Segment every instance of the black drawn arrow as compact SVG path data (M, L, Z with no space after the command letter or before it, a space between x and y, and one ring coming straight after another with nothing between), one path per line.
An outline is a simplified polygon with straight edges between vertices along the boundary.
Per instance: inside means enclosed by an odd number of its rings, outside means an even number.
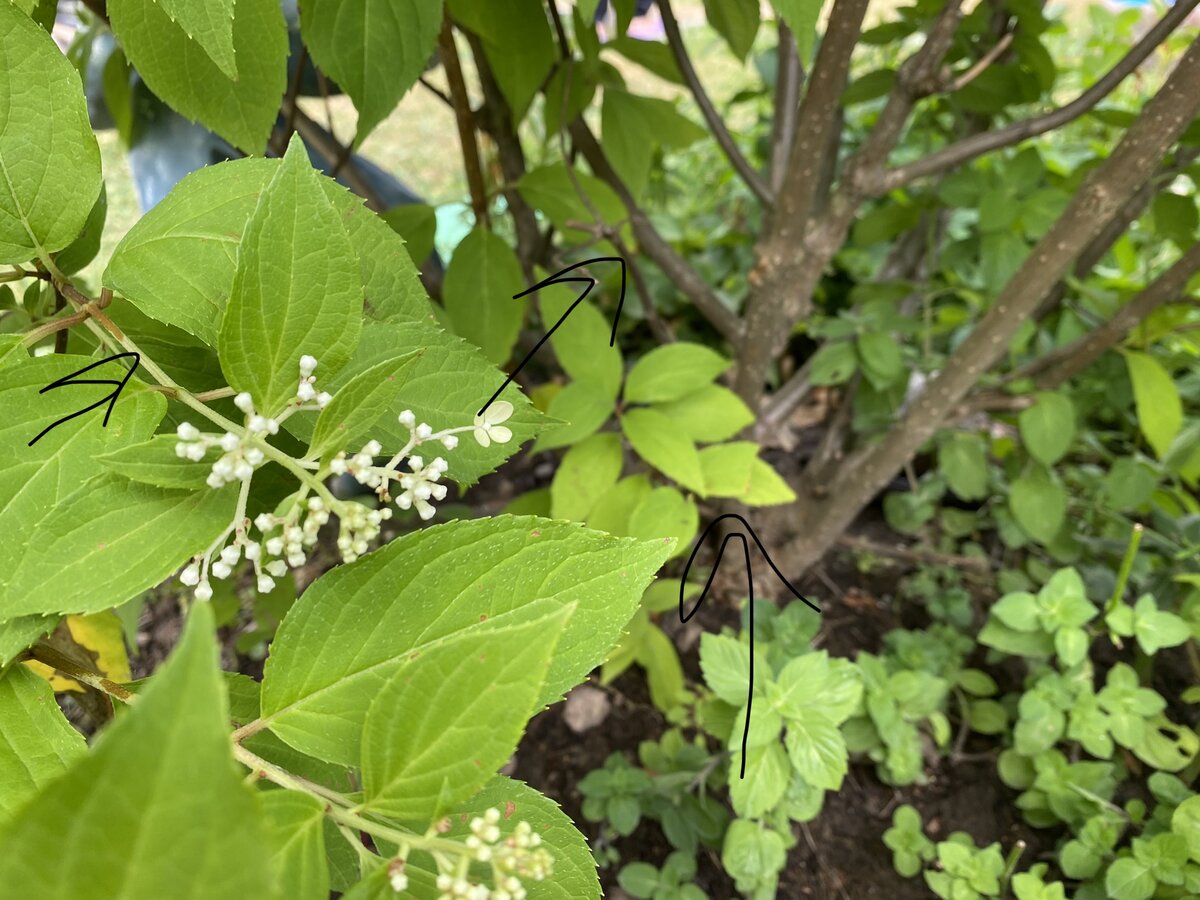
M763 544L748 521L738 514L728 513L719 516L712 520L698 539L685 567L680 582L679 617L682 624L688 622L701 607L710 589L721 563L727 545L734 539L740 540L742 546L747 581L749 621L749 677L745 723L741 746L741 763L740 778L745 779L747 747L754 690L754 589L749 550L748 534L773 572L794 595L819 614L821 609L806 598L791 584L774 563ZM706 582L690 613L685 613L685 587L689 573L698 553L708 536L719 522L734 518L742 527L744 531L732 531L724 537Z
M140 355L135 352L122 352L90 364L53 382L40 390L40 395L57 388L78 385L111 385L115 388L111 393L86 407L61 418L45 428L29 442L27 446L32 446L55 427L107 403L108 407L103 418L102 427L106 427L116 401L140 362ZM91 379L75 380L79 376L109 362L113 362L128 357L133 357L133 365L120 380L104 379Z
M620 264L621 281L619 298L610 336L610 347L615 345L616 332L626 293L626 263L622 256L606 256L588 259L572 265L551 275L534 285L514 295L513 299L519 299L550 285L559 284L581 284L585 286L582 292L571 304L563 314L526 355L479 411L479 416L493 403L521 370L567 318L588 295L598 280L582 272L573 276L568 275L574 271L597 263L616 262Z

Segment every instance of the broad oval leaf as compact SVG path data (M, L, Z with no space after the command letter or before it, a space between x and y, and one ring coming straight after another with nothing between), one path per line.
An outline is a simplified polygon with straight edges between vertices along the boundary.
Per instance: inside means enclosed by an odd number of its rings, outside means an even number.
M406 385L408 373L420 355L419 350L376 364L353 376L338 390L331 401L320 413L315 424L308 455L317 457L331 450L357 448L371 433L376 423L391 411L400 409L399 400Z
M666 557L665 545L610 537L570 524L529 517L500 516L492 519L454 522L409 534L355 562L322 575L299 599L281 624L263 675L262 711L273 731L299 750L324 759L357 766L362 726L372 699L411 654L470 629L528 621L572 601L578 606L566 629L537 702L552 703L604 659L635 610L643 589Z
M49 900L155 900L165 897L274 897L268 866L268 846L259 799L242 781L231 756L227 704L219 672L211 606L195 603L179 646L132 706L100 735L89 754L78 760L66 774L49 784L0 830L5 853L0 858L0 885L20 885L24 895ZM69 823L70 840L63 840L63 823Z
M622 467L623 457L620 436L614 433L600 433L592 436L570 448L563 456L550 487L551 515L555 518L584 521L596 503L616 485Z
M1018 420L1022 441L1032 457L1044 465L1051 466L1065 455L1075 435L1075 417L1074 408L1069 398L1061 393L1045 392L1038 394L1035 405L1021 412Z
M621 418L622 429L634 449L642 459L684 487L703 495L705 490L701 461L695 445L675 428L671 420L661 413L651 409L637 408L627 411Z
M456 248L446 272L443 287L444 305L455 332L480 347L493 363L502 364L508 359L519 332L527 300L513 297L526 287L519 262L514 252L503 239L480 224Z
M1010 487L1009 506L1018 524L1031 537L1044 544L1050 543L1055 537L1065 521L1067 498L1065 490L1052 474L1035 465L1022 474Z
M636 403L663 402L677 400L709 384L730 366L730 362L714 351L701 345L681 342L657 347L639 359L627 376L624 395L627 402Z
M271 790L263 793L261 799L267 823L268 837L271 847L270 864L274 884L279 887L279 896L288 900L328 900L330 885L329 867L326 860L324 806L314 796L290 790Z
M75 67L64 57L48 33L10 2L0 4L0 171L4 176L0 181L0 263L21 263L68 246L83 229L103 185L99 149L90 125L80 79Z
M728 440L754 421L754 415L736 393L720 385L708 384L676 400L658 404L654 408L671 418L693 441L707 443Z
M1164 457L1183 424L1183 410L1179 392L1171 376L1156 359L1148 354L1127 350L1124 354L1133 388L1139 427L1159 458Z

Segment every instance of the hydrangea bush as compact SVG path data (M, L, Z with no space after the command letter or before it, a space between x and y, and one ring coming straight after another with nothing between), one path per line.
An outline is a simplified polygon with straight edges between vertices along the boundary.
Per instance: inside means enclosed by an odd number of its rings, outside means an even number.
M476 413L505 377L476 348L438 328L401 238L336 184L315 173L297 140L281 159L246 159L205 168L186 179L133 229L107 263L98 296L57 264L84 232L101 187L100 161L77 75L46 32L17 7L0 3L0 170L0 257L6 281L27 283L26 308L46 312L0 345L0 432L7 464L0 480L0 696L0 897L326 897L551 898L599 897L595 867L582 835L551 800L497 772L513 753L527 720L585 677L615 645L673 542L614 537L561 521L511 515L421 527L453 487L473 484L537 431L540 416L514 386ZM119 685L96 672L56 626L121 605L175 575L188 613L183 635L167 662L145 681ZM261 683L219 668L213 597L218 581L271 595L301 570L310 583L279 626ZM22 661L42 662L108 698L99 719L110 718L89 746L55 705L50 686ZM338 475L366 488L363 496L339 497L329 488ZM327 527L341 560L321 555Z

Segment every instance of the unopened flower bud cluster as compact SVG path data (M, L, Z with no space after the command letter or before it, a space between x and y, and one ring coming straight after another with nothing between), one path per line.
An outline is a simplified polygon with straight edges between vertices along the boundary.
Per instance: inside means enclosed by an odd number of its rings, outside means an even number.
M524 885L525 880L541 881L552 874L553 858L542 845L542 839L526 821L519 821L508 837L503 837L499 825L501 815L498 809L490 808L483 815L472 819L469 826L472 833L464 841L473 860L490 864L494 886L472 882L461 869L458 873L443 871L437 878L438 900L524 900L528 893ZM398 891L403 889L394 880L391 885Z
M307 487L282 514L260 514L253 522L262 534L261 542L250 542L238 521L234 543L220 550L221 556L214 561L212 555L234 526L203 556L183 570L181 581L194 588L197 599L207 600L213 595L208 576L226 578L243 555L254 564L258 590L268 592L289 569L304 565L331 513L339 516L338 550L344 562L353 562L367 552L393 510L385 506L375 510L359 502L307 497ZM440 482L451 465L440 455L428 462L411 451L426 442L437 442L449 452L458 446L458 433L470 431L481 446L510 441L513 432L502 424L510 418L514 409L508 401L496 401L476 416L472 425L435 432L428 423L418 423L412 410L403 410L397 418L410 434L407 444L382 466L375 463L384 450L379 442L371 439L352 457L340 452L329 462L328 471L335 475L347 474L376 491L383 504L392 500L392 481L400 484L394 501L401 510L415 509L423 521L435 516L434 503L446 498L448 487ZM187 422L177 429L177 456L200 462L214 446L222 450L206 481L216 489L232 482L243 482L243 491L256 470L266 459L261 443L279 431L281 422L299 410L319 410L331 403L332 395L316 389L314 372L319 364L314 356L303 355L299 362L299 377L296 396L276 418L261 415L248 392L235 395L234 402L245 416L244 433L206 434ZM399 469L403 462L409 471Z

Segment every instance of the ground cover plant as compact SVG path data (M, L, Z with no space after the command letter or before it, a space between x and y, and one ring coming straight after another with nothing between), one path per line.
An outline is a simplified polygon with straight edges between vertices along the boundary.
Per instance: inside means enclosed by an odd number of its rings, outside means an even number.
M1189 0L1155 8L1057 7L1018 0L601 2L404 0L0 2L0 433L8 462L0 480L0 897L553 898L989 897L1166 900L1200 895L1200 529L1197 310L1200 51ZM371 160L383 139L411 129L414 96L432 100L442 130L423 148L464 192L441 204ZM114 224L131 199L111 166L129 160L143 214Z

